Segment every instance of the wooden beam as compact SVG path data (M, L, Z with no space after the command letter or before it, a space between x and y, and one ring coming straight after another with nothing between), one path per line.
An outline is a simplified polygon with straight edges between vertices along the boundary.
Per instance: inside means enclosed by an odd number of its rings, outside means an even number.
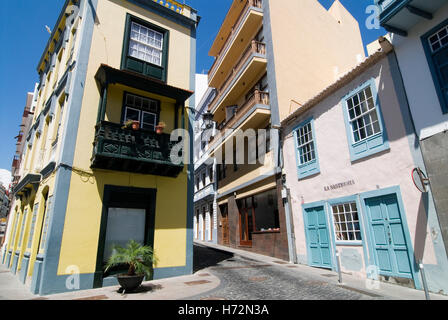
M424 18L428 20L432 20L433 19L433 15L430 13L426 11L419 8L415 7L411 5L407 5L406 7L411 13L419 16Z

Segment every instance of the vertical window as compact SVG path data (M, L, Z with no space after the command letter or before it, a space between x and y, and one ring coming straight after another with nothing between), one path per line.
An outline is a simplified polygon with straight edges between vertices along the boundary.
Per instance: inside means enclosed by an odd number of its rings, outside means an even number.
M202 186L205 187L206 185L206 172L204 172L206 171L202 172Z
M353 135L354 142L358 142L366 139L381 132L378 115L374 102L371 88L369 86L355 94L355 95L347 99L347 105L349 117Z
M430 31L422 37L423 45L433 79L435 87L441 106L443 113L448 113L448 23L447 21L443 22L443 26L438 26Z
M137 23L132 22L131 26L131 30L129 50L129 55L133 57L156 65L161 66L162 59L163 41L163 34Z
M296 151L296 155L299 179L304 178L316 174L320 172L314 133L314 119L308 119L300 124L295 130L294 132Z
M23 218L20 232L19 237L19 242L17 247L20 248L22 246L23 240L25 236L24 233L27 220L28 212L28 207L24 209Z
M388 139L380 109L378 96L374 79L371 79L353 91L343 98L343 106L344 118L349 146L351 161L355 161L377 153L389 149Z
M212 180L214 179L213 172L213 167L210 167L209 170L209 175L210 183L211 183L215 182Z
M39 251L43 251L45 249L45 245L48 239L47 238L48 231L50 219L50 210L49 210L51 202L52 196L48 197L47 193L44 198L45 199L44 204L44 211L43 222L40 239L39 250Z
M124 36L124 41L122 55L122 61L121 68L137 72L166 82L167 69L169 34L168 30L162 28L141 19L133 17L128 14L126 24L126 32Z
M30 231L28 241L27 248L31 248L35 229L37 217L39 205L38 203L34 205L33 213L31 223Z
M360 241L362 240L360 228L360 224L358 212L356 202L348 203L331 206L332 210L334 219L336 238L337 241Z

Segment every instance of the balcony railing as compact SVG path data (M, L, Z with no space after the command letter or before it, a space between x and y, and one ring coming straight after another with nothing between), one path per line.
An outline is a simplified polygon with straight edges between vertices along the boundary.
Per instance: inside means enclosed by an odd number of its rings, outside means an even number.
M214 62L208 74L210 80L214 76L217 70L225 55L224 53L227 52L236 35L236 34L243 19L246 15L249 10L254 7L258 8L262 8L262 0L248 0L245 6L233 27L223 47Z
M174 164L170 157L172 149L178 142L170 142L170 134L160 134L142 129L135 131L128 129L124 129L118 124L103 121L96 126L96 135L94 145L94 150L92 160L92 168L154 175L172 177L177 177L184 167L184 163L178 164Z
M264 55L266 54L266 47L265 43L260 42L253 40L249 46L243 53L240 58L236 63L234 67L227 77L222 86L218 89L218 93L210 104L211 108L213 108L216 102L220 100L223 95L228 88L230 84L232 79L239 73L244 65L247 61L253 54L257 54Z
M254 91L254 92L246 101L242 106L237 108L233 116L229 119L225 121L218 125L218 130L222 131L230 128L245 114L254 106L258 104L269 105L269 93L257 90Z

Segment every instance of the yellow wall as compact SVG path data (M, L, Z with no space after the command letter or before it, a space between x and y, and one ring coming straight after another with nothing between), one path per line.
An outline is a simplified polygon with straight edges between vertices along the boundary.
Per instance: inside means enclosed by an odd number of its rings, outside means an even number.
M72 173L58 269L58 275L65 274L68 266L77 265L82 273L95 273L102 208L102 199L105 185L109 185L157 189L154 249L159 260L157 268L185 266L186 260L187 187L187 174L185 169L176 179L154 176L99 170L92 172L90 168L100 94L97 84L94 77L101 64L106 64L114 68L120 69L122 49L127 12L170 31L168 76L167 80L169 85L186 89L190 89L190 31L150 12L146 13L139 7L124 1L111 0L98 2L97 21L93 35L81 112L73 166L92 174L91 178ZM124 90L151 97L150 94L118 85L109 86L106 120L118 122L121 115ZM174 128L174 101L165 98L152 96L162 100L162 109L161 120L167 123L167 130Z

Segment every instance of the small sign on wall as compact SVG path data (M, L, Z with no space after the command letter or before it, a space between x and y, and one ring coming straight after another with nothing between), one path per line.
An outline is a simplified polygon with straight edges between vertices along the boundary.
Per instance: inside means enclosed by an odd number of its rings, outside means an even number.
M339 183L327 186L324 186L324 191L326 192L343 188L346 188L344 187L355 185L355 181L354 180L350 180L350 181Z

